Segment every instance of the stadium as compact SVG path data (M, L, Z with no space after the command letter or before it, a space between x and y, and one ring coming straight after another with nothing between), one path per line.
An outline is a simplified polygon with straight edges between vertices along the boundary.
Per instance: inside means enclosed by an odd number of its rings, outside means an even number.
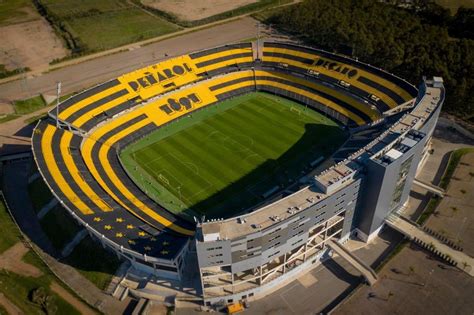
M378 233L390 215L403 209L416 172L422 167L444 98L442 78L424 78L419 88L396 76L359 61L321 50L288 43L259 41L252 43L236 43L175 57L121 76L70 97L48 113L49 118L39 122L33 133L32 145L35 162L51 192L77 222L106 249L131 262L133 267L159 278L184 281L195 273L201 286L195 289L206 305L259 298L330 257L330 252L344 250L342 244L352 237L368 242Z

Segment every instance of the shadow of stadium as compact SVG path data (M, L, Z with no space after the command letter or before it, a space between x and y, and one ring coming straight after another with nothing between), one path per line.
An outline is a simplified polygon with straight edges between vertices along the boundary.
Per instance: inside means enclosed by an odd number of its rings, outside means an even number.
M281 195L286 189L295 184L297 180L314 168L309 164L322 156L326 159L337 150L348 137L348 133L340 127L321 124L306 124L304 133L299 140L277 159L268 159L249 173L207 198L190 206L193 211L205 215L206 219L225 218L241 213L248 212L273 196Z

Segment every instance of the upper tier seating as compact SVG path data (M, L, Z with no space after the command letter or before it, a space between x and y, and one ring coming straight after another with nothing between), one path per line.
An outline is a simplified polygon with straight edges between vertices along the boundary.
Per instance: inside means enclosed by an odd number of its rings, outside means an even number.
M361 63L356 62L348 58L332 54L319 50L296 46L290 44L276 43L265 43L263 50L263 63L266 65L284 68L290 70L305 72L318 77L319 79L336 84L346 85L347 88L355 87L358 91L357 92L365 91L365 96L373 95L390 108L397 106L414 98L417 94L416 89L408 83L381 70Z
M118 155L123 148L178 118L195 111L241 94L253 91L264 91L294 100L322 112L349 127L357 127L380 120L384 111L412 99L414 88L401 79L395 78L380 70L337 56L316 50L284 44L265 43L262 62L254 63L251 43L242 43L215 48L171 59L124 75L79 94L60 104L59 119L82 131L76 132L60 129L44 120L39 123L33 136L33 151L42 175L55 195L74 216L117 244L142 253L146 252L161 257L170 251L156 245L156 240L172 239L170 235L178 235L181 244L194 233L194 224L169 212L147 196L145 192L133 182L122 165ZM380 100L370 99L370 95L376 95ZM54 118L56 111L52 110L49 115ZM350 87L342 85L341 81L348 83Z

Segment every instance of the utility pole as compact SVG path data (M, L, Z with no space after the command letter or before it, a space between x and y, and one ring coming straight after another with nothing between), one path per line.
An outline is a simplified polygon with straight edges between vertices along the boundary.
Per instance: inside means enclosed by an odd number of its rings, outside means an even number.
M57 96L56 105L56 128L59 128L59 117L58 119L59 113L60 96L61 90L61 82L57 82Z

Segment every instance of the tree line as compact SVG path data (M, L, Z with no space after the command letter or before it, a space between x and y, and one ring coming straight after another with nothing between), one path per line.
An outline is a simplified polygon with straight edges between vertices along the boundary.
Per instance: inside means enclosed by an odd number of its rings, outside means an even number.
M416 85L421 81L422 76L440 76L444 77L447 94L447 99L444 106L444 110L474 123L474 42L473 38L474 10L461 8L455 16L451 16L447 10L433 3L419 0L416 6L401 7L392 3L383 3L370 0L307 0L298 4L277 10L263 21L299 37L308 44L331 51L345 54L379 67L402 77Z

